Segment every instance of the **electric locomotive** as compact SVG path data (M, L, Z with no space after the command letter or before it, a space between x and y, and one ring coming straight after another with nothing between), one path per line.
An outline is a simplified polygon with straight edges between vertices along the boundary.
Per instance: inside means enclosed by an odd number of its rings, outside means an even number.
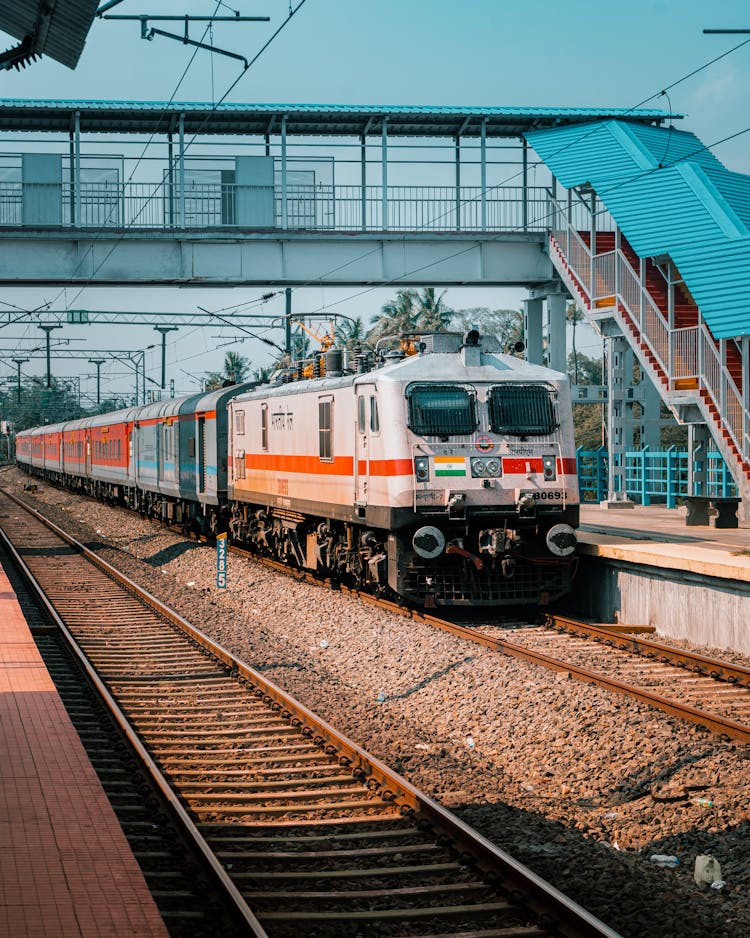
M258 552L423 606L544 604L570 590L580 506L569 388L566 376L501 353L498 342L473 330L466 334L438 333L413 337L405 349L392 351L371 371L362 355L353 374L342 368L341 351L327 352L324 376L256 388L229 401L228 505L230 535Z

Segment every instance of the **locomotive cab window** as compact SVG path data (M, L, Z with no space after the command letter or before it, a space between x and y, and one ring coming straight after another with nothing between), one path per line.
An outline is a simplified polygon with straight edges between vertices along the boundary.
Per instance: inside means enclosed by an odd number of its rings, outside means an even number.
M261 447L263 451L268 451L268 406L265 404L261 404Z
M477 426L476 415L475 396L465 387L436 385L416 385L407 390L408 412L408 426L415 433L420 435L455 436L473 433Z
M319 451L320 459L324 461L333 461L332 438L332 422L333 400L332 398L319 399Z
M547 435L555 431L559 425L555 418L555 411L551 391L542 385L515 385L510 384L491 387L488 397L491 430L495 433L500 433L523 436Z
M238 410L235 413L235 432L240 435L243 435L245 432L245 415L244 411Z
M380 423L377 397L373 396L370 396L370 431L374 434L378 434L380 430Z

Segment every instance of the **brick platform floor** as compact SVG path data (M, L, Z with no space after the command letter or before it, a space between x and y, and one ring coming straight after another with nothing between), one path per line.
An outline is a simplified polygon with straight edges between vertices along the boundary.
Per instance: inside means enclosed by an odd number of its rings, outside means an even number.
M5 573L0 569L0 935L4 938L92 938L102 936L117 938L167 936L167 932L136 861L41 658Z

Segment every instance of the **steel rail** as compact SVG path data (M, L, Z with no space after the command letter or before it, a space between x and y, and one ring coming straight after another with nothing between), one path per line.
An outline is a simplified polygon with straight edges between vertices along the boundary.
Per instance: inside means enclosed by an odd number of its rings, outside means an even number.
M41 586L2 528L0 526L0 538L17 568L63 637L138 757L152 778L190 840L226 894L234 909L248 927L254 938L269 938L267 934L182 805L174 791L145 747L136 732L81 648L58 614ZM8 493L3 493L31 512L44 524L41 516ZM58 528L55 532L75 547L75 542L67 538Z
M501 638L485 635L473 629L431 616L424 616L421 620L460 637L502 653L537 664L554 671L567 673L574 679L599 686L616 693L630 697L716 733L746 743L750 743L750 727L728 718L676 701L655 693L581 667L570 662L541 653ZM607 637L619 637L615 632L606 632Z
M649 658L654 657L680 667L685 666L690 670L710 677L717 680L750 688L750 669L694 652L675 648L651 639L634 638L619 631L614 631L605 626L590 624L556 614L548 614L547 619L548 627L591 638Z
M140 586L23 501L5 490L1 490L10 499L30 514L103 572L122 585L155 611L185 632L190 639L204 648L228 668L231 674L248 682L265 702L273 702L295 723L306 728L315 741L325 743L328 750L337 752L347 766L370 777L379 785L381 798L392 800L406 811L417 811L461 850L470 854L485 872L496 877L502 888L523 896L522 903L540 917L545 926L568 938L620 938L617 933L506 852L489 841L386 765L315 714L273 682L247 665ZM117 719L129 727L127 720L89 664L85 663L87 670L112 703ZM135 736L150 766L170 792L171 799L176 797L156 765ZM257 936L266 935L259 923ZM250 921L258 922L249 908ZM50 608L49 600L44 596L45 605ZM175 807L184 810L175 799ZM54 618L65 629L59 617Z
M718 734L746 743L750 742L750 727L733 720L683 703L556 658L504 639L484 634L476 629L409 608L360 591L342 586L340 590L369 604L409 619L430 625L468 641L558 672L566 672L574 679L630 697ZM750 670L708 657L681 651L651 640L633 639L603 627L589 626L564 617L550 615L547 619L571 624L568 630L580 629L582 634L598 634L602 640L632 650L638 645L678 666L691 661L709 669L708 676L750 686ZM321 585L327 583L308 571L291 570L280 562L258 557L239 548L239 552L300 580Z

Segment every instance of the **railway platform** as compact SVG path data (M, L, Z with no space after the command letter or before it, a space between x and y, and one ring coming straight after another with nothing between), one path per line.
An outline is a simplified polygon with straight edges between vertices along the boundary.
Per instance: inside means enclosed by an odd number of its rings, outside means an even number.
M637 506L631 509L608 510L597 505L583 505L578 545L581 565L571 602L582 612L605 621L618 620L625 624L652 625L665 637L686 639L695 643L750 653L750 526L743 521L738 528L717 528L712 525L690 526L686 525L686 509L668 509L662 506Z
M0 565L0 934L9 938L61 938L128 938L166 938L168 933L119 824L40 655L5 572Z

